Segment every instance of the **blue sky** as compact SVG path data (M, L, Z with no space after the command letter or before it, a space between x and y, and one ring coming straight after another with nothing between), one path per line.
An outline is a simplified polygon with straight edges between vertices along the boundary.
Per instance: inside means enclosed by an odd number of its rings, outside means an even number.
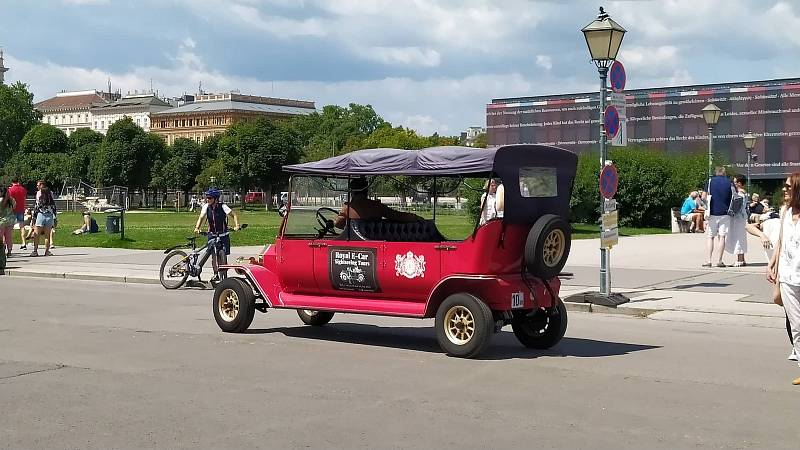
M157 0L119 1L109 0L0 0L0 44L6 51L7 81L21 80L29 84L38 102L62 90L103 89L110 77L115 88L125 92L153 87L168 96L196 92L201 81L206 92L224 92L237 89L244 93L314 100L318 107L327 104L368 103L394 125L406 125L423 133L457 134L468 126L485 124L485 106L492 98L594 91L598 83L580 29L596 17L597 1L467 0ZM627 29L620 58L627 68L629 88L751 80L800 76L800 1L741 0L603 1L610 15Z

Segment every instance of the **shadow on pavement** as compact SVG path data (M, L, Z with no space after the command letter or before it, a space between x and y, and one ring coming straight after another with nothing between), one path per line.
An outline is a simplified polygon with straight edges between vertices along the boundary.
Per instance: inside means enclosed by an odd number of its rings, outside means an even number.
M689 290L693 288L723 288L731 286L731 283L707 282L701 282L699 283L676 285L670 288L672 289L683 290Z
M249 329L246 334L261 334L280 333L288 337L309 339L383 347L387 347L433 353L443 353L436 341L435 333L432 327L385 327L366 324L344 323L332 323L324 327L301 326L297 327L283 327L268 329ZM528 349L521 345L511 331L502 331L494 336L488 348L478 359L491 360L518 359L531 359L544 356L598 357L623 355L638 351L660 348L655 346L566 337L556 346L548 350Z

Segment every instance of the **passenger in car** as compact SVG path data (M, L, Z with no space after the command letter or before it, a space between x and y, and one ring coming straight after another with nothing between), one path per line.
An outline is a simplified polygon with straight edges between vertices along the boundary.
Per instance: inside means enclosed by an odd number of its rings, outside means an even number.
M499 179L492 178L487 183L484 189L488 189L488 196L485 192L481 198L481 208L480 225L484 224L490 220L498 218L503 218L504 212L504 187Z
M351 192L351 196L350 201L345 203L342 208L334 223L336 227L341 229L345 228L348 219L375 220L386 219L397 222L410 222L423 221L424 219L416 214L403 212L392 209L378 201L368 198L368 181L364 178L354 178L349 181L349 188Z

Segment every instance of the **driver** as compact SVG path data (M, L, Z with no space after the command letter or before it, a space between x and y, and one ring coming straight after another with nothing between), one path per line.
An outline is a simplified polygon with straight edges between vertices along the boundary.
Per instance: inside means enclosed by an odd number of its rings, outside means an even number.
M423 221L424 219L416 214L403 212L392 209L378 201L368 198L368 183L366 179L362 177L349 180L349 188L351 192L351 197L350 202L345 202L340 212L334 222L336 227L342 229L346 226L347 219L378 220L384 218L398 222L410 222Z
M235 225L233 230L239 230L240 226L237 214L227 205L220 202L220 191L215 188L210 188L205 194L206 202L202 207L194 231L196 234L200 234L200 229L204 222L208 222L208 232L216 234L228 232L228 215L232 215ZM224 250L223 254L217 264L227 264L227 257L230 253L230 236L227 235L220 238L219 242Z

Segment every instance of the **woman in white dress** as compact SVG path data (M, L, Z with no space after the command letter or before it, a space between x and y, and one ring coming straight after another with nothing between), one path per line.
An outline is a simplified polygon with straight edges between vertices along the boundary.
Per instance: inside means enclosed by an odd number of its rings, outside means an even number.
M488 196L485 192L481 198L481 208L480 225L484 224L488 221L497 218L502 218L504 211L504 188L498 179L490 179L485 189L488 188Z
M779 242L773 257L767 267L767 280L773 283L779 282L781 300L790 324L794 350L796 354L800 354L800 172L796 172L786 179L784 187L784 200L787 207L782 216ZM800 385L800 376L792 381L794 385Z
M740 211L731 217L731 224L729 233L726 242L726 251L736 256L736 260L733 266L738 267L746 266L745 257L747 250L747 234L746 227L749 216L747 209L749 199L744 187L744 179L740 176L735 176L733 181L736 192L734 195L742 198L742 207Z

